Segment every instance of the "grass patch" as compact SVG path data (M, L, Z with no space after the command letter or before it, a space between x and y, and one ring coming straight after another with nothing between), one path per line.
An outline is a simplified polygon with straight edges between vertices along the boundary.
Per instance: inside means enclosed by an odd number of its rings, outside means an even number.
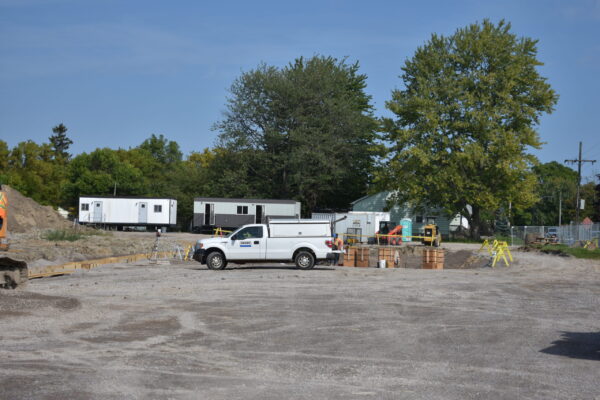
M73 242L81 239L88 236L103 236L108 234L105 232L94 230L86 230L64 229L59 229L57 230L50 230L45 232L42 236L43 239L50 241L68 241Z
M600 259L600 248L594 250L590 250L580 247L570 247L566 245L558 244L549 245L537 246L541 252L549 254L564 255L568 255L572 256L576 258L585 259Z

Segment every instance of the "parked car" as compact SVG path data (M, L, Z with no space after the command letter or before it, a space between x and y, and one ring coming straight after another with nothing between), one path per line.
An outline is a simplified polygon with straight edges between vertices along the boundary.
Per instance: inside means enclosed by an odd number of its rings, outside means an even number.
M548 228L548 230L546 233L545 237L547 241L553 243L557 243L558 241L558 228L556 227L551 227L553 228Z

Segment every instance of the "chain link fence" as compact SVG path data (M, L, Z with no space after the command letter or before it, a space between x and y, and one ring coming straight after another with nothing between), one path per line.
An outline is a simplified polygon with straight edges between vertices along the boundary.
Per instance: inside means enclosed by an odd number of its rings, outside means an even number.
M573 246L575 244L582 241L592 241L600 239L600 223L588 224L554 226L514 226L510 227L509 240L510 244L516 246L534 242L557 243Z

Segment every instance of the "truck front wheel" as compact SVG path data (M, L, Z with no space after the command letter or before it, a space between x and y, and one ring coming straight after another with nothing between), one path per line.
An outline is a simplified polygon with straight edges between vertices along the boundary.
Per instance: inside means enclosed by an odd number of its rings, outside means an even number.
M206 261L207 267L212 270L221 270L225 268L227 264L227 261L226 261L224 256L219 252L218 251L214 251L207 256Z
M313 268L315 264L315 258L313 254L311 252L302 250L304 251L299 251L296 255L294 260L296 265L298 269L308 270Z

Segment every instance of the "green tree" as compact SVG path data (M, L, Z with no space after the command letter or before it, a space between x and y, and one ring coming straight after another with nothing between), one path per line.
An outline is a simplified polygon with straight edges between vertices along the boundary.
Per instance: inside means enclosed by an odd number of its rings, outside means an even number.
M220 132L218 145L220 149L214 164L221 168L216 185L224 196L263 196L277 198L293 198L301 201L305 212L318 206L342 207L364 194L371 179L370 171L377 148L374 144L376 124L372 116L371 98L365 92L366 76L359 73L358 63L349 64L331 57L316 56L309 59L299 58L282 69L265 65L243 74L233 83L224 119L214 126Z
M574 218L575 214L574 204L576 195L577 175L576 171L555 161L537 165L533 168L537 180L536 193L538 200L533 206L520 210L516 210L514 219L513 220L515 225L558 225L559 203L562 203L562 222L567 223Z
M7 159L7 166L6 183L40 203L46 205L56 205L60 203L61 186L63 177L62 171L53 160L53 150L49 144L45 144L39 145L33 141L19 142L10 152Z
M150 138L146 139L138 148L145 150L158 162L166 167L172 166L182 160L182 155L178 143L167 139L162 134L158 136L152 134Z
M596 191L596 185L593 181L589 181L581 186L581 197L585 202L583 210L580 210L580 221L587 217L591 218L595 222L600 222L598 218L597 209L598 199Z
M482 24L474 24L458 30L449 37L435 35L408 60L402 69L403 89L392 91L392 99L385 105L396 115L396 119L383 119L384 139L391 144L387 166L380 174L379 182L387 188L398 190L398 200L410 201L418 207L429 205L442 207L450 214L461 213L469 219L472 237L477 238L486 215L493 215L495 211L511 202L514 208L526 208L536 201L536 179L530 168L536 163L536 158L528 152L532 148L541 148L541 143L536 128L542 114L552 112L558 97L538 71L536 40L524 37L519 38L509 30L511 25L501 20L497 25L485 19ZM472 205L472 213L468 212L467 205Z
M10 151L8 145L4 140L0 140L0 185L9 183L9 159Z
M148 191L146 180L141 170L128 161L128 151L104 149L97 149L90 153L83 153L73 158L69 164L68 175L68 182L64 187L63 193L66 203L72 206L76 204L80 195L112 195L116 182L119 196L132 195L136 196L153 194Z
M52 146L56 159L65 162L70 158L70 154L67 151L73 142L70 138L67 137L66 133L68 129L62 122L60 124L52 128L52 132L55 133L48 138Z

